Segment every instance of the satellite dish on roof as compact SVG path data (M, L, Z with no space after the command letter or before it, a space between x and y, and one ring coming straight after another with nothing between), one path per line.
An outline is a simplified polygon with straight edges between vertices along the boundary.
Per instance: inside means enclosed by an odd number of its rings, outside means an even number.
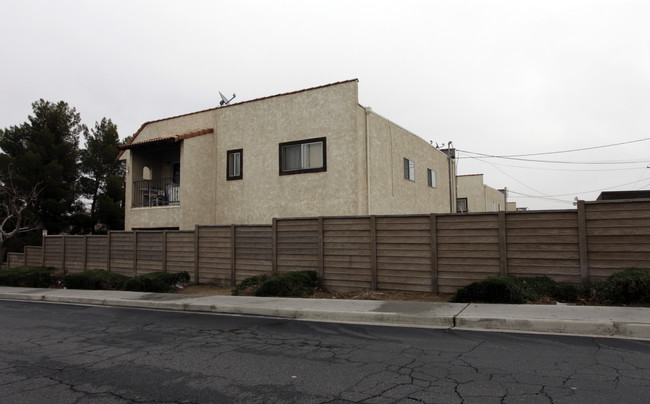
M221 92L219 92L220 98L221 96L220 106L228 105L236 96L236 95L234 92L231 99L227 99Z

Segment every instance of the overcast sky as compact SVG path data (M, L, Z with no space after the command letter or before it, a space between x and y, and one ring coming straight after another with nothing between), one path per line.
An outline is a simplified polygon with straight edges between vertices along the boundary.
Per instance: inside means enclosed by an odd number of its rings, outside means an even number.
M459 151L458 174L484 173L487 186L510 189L509 199L531 209L570 209L574 197L593 201L602 190L650 189L650 7L650 1L546 1L276 1L66 1L0 0L0 128L22 124L31 113L31 103L41 98L54 102L63 100L75 107L90 128L104 116L117 123L121 138L132 135L144 122L218 106L220 91L237 102L357 78L360 103L428 141L454 145ZM589 148L622 143L626 144L577 152L520 157L537 162L499 158L470 158L473 152L493 156L509 156Z

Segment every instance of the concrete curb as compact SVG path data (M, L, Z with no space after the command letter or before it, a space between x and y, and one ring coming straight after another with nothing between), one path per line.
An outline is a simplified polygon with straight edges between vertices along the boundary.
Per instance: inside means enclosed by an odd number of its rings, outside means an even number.
M7 300L89 305L234 315L248 315L303 320L380 325L489 331L520 332L644 339L650 340L650 308L534 305L508 305L449 303L314 299L184 295L113 291L99 291L0 287L0 300Z
M616 337L642 339L650 339L650 309L634 307L582 306L523 305L470 304L456 319L456 328L462 329L479 330L520 331L542 333Z

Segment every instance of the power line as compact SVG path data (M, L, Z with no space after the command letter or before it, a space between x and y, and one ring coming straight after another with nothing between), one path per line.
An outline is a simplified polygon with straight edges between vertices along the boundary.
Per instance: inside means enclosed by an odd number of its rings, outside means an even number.
M641 142L650 140L650 136L649 138L645 138L623 142L616 143L605 145L586 147L582 148L548 152L532 153L526 154L504 155L499 156L495 155L488 155L480 153L462 150L457 150L467 153L481 155L485 157L496 158L508 158L525 157L545 155L558 154L574 152L590 150L617 146Z
M534 167L500 163L491 163L493 164L501 166L519 168L535 170L552 171L575 172L600 172L623 171L629 171L644 170L648 168L646 167L618 168L589 169L560 168ZM480 158L476 157L475 159L482 162L488 163Z
M502 173L516 182L533 191L546 196L544 193L529 186L510 175L495 165L490 162L481 160L481 159L476 158L478 160L493 166L496 169Z
M581 194L585 194L595 192L600 192L622 187L637 183L643 179L639 178L638 180L627 183L617 185L606 188L602 188L595 190L576 192L561 194L550 195L542 194L544 196L538 196L543 199L559 197L576 195ZM514 191L508 188L508 192L511 192L520 195L524 195L530 197L536 197L536 196L527 194L519 193L521 192Z
M477 159L492 158L496 158L500 159L521 161L541 163L563 164L584 165L606 165L629 164L647 163L647 160L629 161L599 161L587 162L565 161L547 160L533 159L529 159L514 157L510 157L491 155L480 153L470 152L457 149L459 151L466 153L473 153L478 156L458 157L461 158Z
M515 191L514 191L509 188L508 189L508 193L517 194L516 198L521 199L537 199L556 203L560 203L564 204L568 203L572 203L573 201L566 200L554 198L552 197L548 197L537 195L533 195L522 193Z

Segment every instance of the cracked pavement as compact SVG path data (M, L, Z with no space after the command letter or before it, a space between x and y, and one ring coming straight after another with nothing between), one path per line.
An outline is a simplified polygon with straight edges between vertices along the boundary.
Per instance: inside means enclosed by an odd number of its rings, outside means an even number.
M650 342L619 339L441 330L309 322L278 319L16 302L0 302L0 333L3 343L0 351L0 401L22 403L62 402L71 403L227 403L231 402L371 403L644 403L650 396Z

